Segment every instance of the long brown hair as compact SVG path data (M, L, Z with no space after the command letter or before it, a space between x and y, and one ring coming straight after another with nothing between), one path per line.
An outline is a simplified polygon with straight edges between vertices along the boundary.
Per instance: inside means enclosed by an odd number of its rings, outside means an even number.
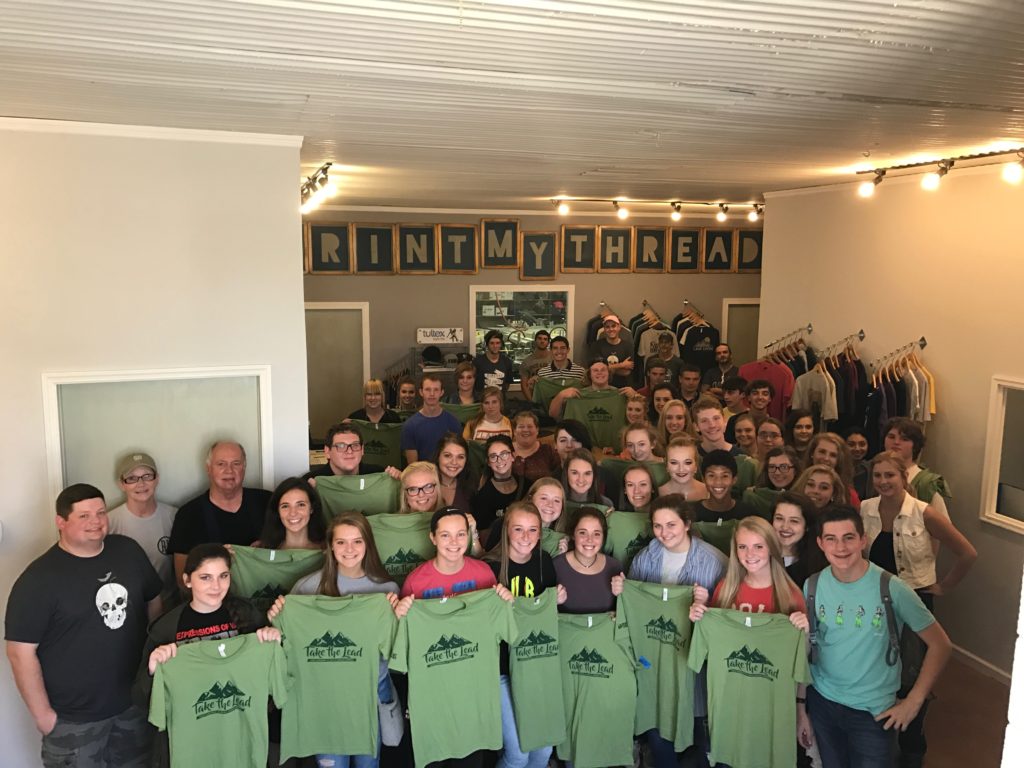
M318 593L323 595L337 597L341 596L338 589L338 569L336 560L333 554L333 541L337 527L344 525L355 527L359 532L365 543L366 551L362 565L366 576L375 583L384 583L392 580L380 560L372 530L364 515L356 511L345 511L333 518L328 526L327 551L324 561Z
M780 543L776 533L770 523L760 517L750 516L740 520L734 532L730 546L730 556L724 580L715 605L719 607L732 608L747 572L739 560L736 541L740 531L744 530L762 537L766 543L770 556L771 587L776 613L788 615L796 606L792 595L799 590L796 585L786 572Z
M543 532L543 523L539 511L533 503L528 501L517 501L510 504L506 509L502 519L501 528L501 533L498 544L484 555L484 559L500 563L497 579L502 586L509 587L509 534L510 518L516 513L528 514L536 518L539 529ZM543 558L540 558L540 571L538 575L538 584L543 582ZM539 538L535 549L541 547Z

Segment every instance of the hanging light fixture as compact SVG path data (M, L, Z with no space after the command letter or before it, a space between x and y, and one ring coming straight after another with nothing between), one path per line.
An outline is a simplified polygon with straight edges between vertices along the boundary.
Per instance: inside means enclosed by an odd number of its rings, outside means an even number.
M884 180L886 173L885 169L875 170L875 176L872 180L862 182L858 187L858 195L864 198L868 198L874 195L876 187Z
M1002 170L1002 179L1008 183L1015 184L1020 184L1024 177L1024 149L1018 152L1019 160L1005 164Z
M955 162L952 160L942 160L938 162L937 171L924 174L921 180L921 188L930 191L934 191L938 189L942 178L947 174Z
M338 190L336 186L330 179L328 171L333 163L328 162L323 165L300 186L300 212L305 215L320 206L326 199L335 196Z
M728 205L721 203L719 205L720 210L715 217L718 222L723 223L727 221Z
M612 201L613 206L619 219L624 220L628 218L630 214L629 210L623 206L622 206L616 201Z

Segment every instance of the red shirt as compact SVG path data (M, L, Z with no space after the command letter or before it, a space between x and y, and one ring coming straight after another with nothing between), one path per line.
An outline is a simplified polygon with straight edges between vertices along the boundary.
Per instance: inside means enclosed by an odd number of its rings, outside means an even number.
M771 587L755 588L741 582L736 598L731 608L742 611L756 613L777 613L774 601L774 596ZM792 593L792 599L794 606L790 612L806 612L806 606L803 595L799 589L795 589ZM717 606L724 581L716 586L711 604Z
M466 556L463 568L453 574L444 574L437 570L432 560L426 562L417 567L405 580L401 592L401 598L411 594L418 598L437 598L489 588L496 584L495 576L489 566L478 560Z

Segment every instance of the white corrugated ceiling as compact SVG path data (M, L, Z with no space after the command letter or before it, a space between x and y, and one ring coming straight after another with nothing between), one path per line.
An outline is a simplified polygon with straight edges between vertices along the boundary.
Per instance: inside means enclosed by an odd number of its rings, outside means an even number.
M882 165L920 152L943 156L999 141L1024 145L1024 4L1018 0L708 0L702 3L629 0L468 2L464 0L339 2L323 0L0 0L0 114L12 116L305 135L303 170L308 173L328 159L340 165L344 204L524 209L554 195L744 200L769 191L850 179L837 170L861 162Z

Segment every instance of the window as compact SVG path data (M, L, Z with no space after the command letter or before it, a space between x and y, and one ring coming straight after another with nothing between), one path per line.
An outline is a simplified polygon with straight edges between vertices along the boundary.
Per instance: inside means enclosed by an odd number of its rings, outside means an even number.
M986 442L982 483L981 519L988 522L1024 534L1024 442L1021 438L1024 433L1024 380L998 377L993 377Z

